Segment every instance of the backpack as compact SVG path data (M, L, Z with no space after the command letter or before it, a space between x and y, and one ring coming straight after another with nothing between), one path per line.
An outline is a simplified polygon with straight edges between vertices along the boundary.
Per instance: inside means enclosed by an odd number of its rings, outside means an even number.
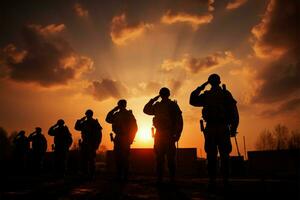
M97 119L90 119L92 120L88 120L84 121L84 129L82 133L84 134L83 136L83 140L95 150L98 149L99 146L101 142L102 138L102 128Z
M228 126L232 126L237 127L239 119L239 116L236 104L236 102L229 91L227 90L225 86L222 87L224 88L219 90L213 91L214 92L210 91L205 92L206 97L206 101L205 105L202 110L202 116L205 121L214 122L225 122Z
M156 109L157 111L154 118L153 119L153 124L161 133L159 134L169 133L173 135L167 135L170 136L175 137L175 140L178 141L181 135L183 128L183 122L182 113L176 101L172 101L170 100L167 105L163 105L160 101L157 105Z
M115 134L116 132L116 135L123 136L127 137L130 144L132 144L136 135L138 128L136 120L131 110L128 111L120 112L117 113L114 121L112 124L112 129Z

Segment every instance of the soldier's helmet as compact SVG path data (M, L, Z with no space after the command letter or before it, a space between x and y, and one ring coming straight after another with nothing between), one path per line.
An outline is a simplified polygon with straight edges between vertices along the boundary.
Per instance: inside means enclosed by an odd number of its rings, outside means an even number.
M170 90L168 88L164 87L160 89L159 94L161 97L169 97L170 95Z
M220 84L221 83L220 78L221 77L217 74L212 74L208 77L208 81L210 84L215 86Z
M23 130L22 129L19 133L19 135L23 135L21 136L25 135L25 131Z
M42 131L43 130L39 127L36 127L35 129L37 133L41 133Z
M85 113L86 117L90 118L91 117L93 116L93 111L90 109L88 109Z
M59 119L57 122L57 125L62 126L63 126L65 122L64 121L63 119Z
M118 106L124 108L126 108L127 104L127 101L124 99L122 99L118 101Z

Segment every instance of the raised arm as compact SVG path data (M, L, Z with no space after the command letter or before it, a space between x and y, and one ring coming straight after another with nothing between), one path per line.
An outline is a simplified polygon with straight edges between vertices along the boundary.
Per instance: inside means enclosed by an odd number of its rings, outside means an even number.
M107 115L105 120L107 121L105 122L112 124L114 120L115 114L114 116L115 112L120 108L118 106L116 107L110 111Z
M55 125L51 126L48 131L48 135L53 136L55 136L55 131L56 123Z
M201 85L201 86L197 88L191 93L189 103L193 106L200 107L204 105L204 99L205 99L204 95L200 95L201 91L202 91L206 88L205 87L208 83L209 82L205 82L205 83Z
M83 125L82 127L84 120L87 118L85 117L82 118L76 121L75 126L75 130L80 131L83 129Z
M28 140L31 141L32 141L34 134L36 134L36 132L31 133L28 137Z
M158 100L159 96L154 97L156 98L150 99L150 100L144 107L143 112L148 115L152 115L156 114L154 112L154 106L156 101Z

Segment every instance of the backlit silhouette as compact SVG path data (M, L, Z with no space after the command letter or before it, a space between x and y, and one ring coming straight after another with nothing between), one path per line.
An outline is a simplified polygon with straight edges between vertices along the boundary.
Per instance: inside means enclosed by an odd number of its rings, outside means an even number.
M50 136L54 136L54 145L55 163L55 167L56 173L58 177L63 177L65 174L68 151L73 141L72 136L68 128L65 124L64 120L61 119L57 121L57 123L50 127L48 133Z
M203 124L203 121L201 121L201 130L203 131L205 139L205 150L207 154L209 181L209 189L214 190L216 185L217 165L217 156L219 151L221 159L221 169L223 177L224 185L227 186L228 184L229 168L229 154L232 149L231 141L230 140L230 136L234 136L237 132L237 128L239 121L239 116L237 111L236 102L229 91L224 87L223 89L219 86L221 82L220 78L217 74L213 74L209 76L208 81L204 83L192 92L190 98L190 104L199 107L203 107L202 112L202 116L206 123L206 128ZM202 93L201 93L209 83L211 85L211 89Z
M95 173L96 165L95 161L96 155L96 151L98 148L101 142L102 138L102 128L98 121L98 120L93 118L93 111L89 109L85 112L85 116L80 119L77 120L75 125L75 129L79 131L81 131L81 137L82 139L80 143L81 159L82 170L85 176L90 179L95 177Z
M47 141L45 137L42 133L42 129L39 127L35 128L35 131L28 136L28 139L31 143L31 160L32 168L35 173L40 173L43 166L44 159L47 148Z
M18 171L21 171L23 174L27 163L28 155L30 146L29 141L25 134L25 131L22 130L17 134L13 140L14 148L14 153L13 151L14 156L14 160L15 160L14 164L18 167Z
M150 115L154 115L153 124L156 130L154 134L154 150L156 154L157 174L157 180L159 184L162 181L164 168L165 156L167 157L168 163L169 172L171 181L174 181L176 168L176 146L175 144L180 138L183 126L183 122L180 108L176 102L169 99L170 94L170 90L167 88L160 88L159 95L150 100L144 107L144 113ZM161 101L157 102L160 97Z
M137 125L136 120L131 110L126 109L127 104L126 100L122 99L122 100L118 101L118 105L108 113L106 117L106 121L112 125L112 129L116 136L111 135L111 139L114 143L114 149L115 157L117 172L117 179L127 181L128 177L129 159L130 150L130 146L133 142L138 129Z

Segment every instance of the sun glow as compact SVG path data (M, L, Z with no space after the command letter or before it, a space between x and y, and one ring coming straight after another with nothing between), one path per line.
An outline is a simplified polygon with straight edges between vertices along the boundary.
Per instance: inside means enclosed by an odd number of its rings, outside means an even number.
M143 121L138 121L138 132L137 132L134 144L135 147L151 147L153 143L153 141L151 129L152 125L151 121L145 120L141 120Z

